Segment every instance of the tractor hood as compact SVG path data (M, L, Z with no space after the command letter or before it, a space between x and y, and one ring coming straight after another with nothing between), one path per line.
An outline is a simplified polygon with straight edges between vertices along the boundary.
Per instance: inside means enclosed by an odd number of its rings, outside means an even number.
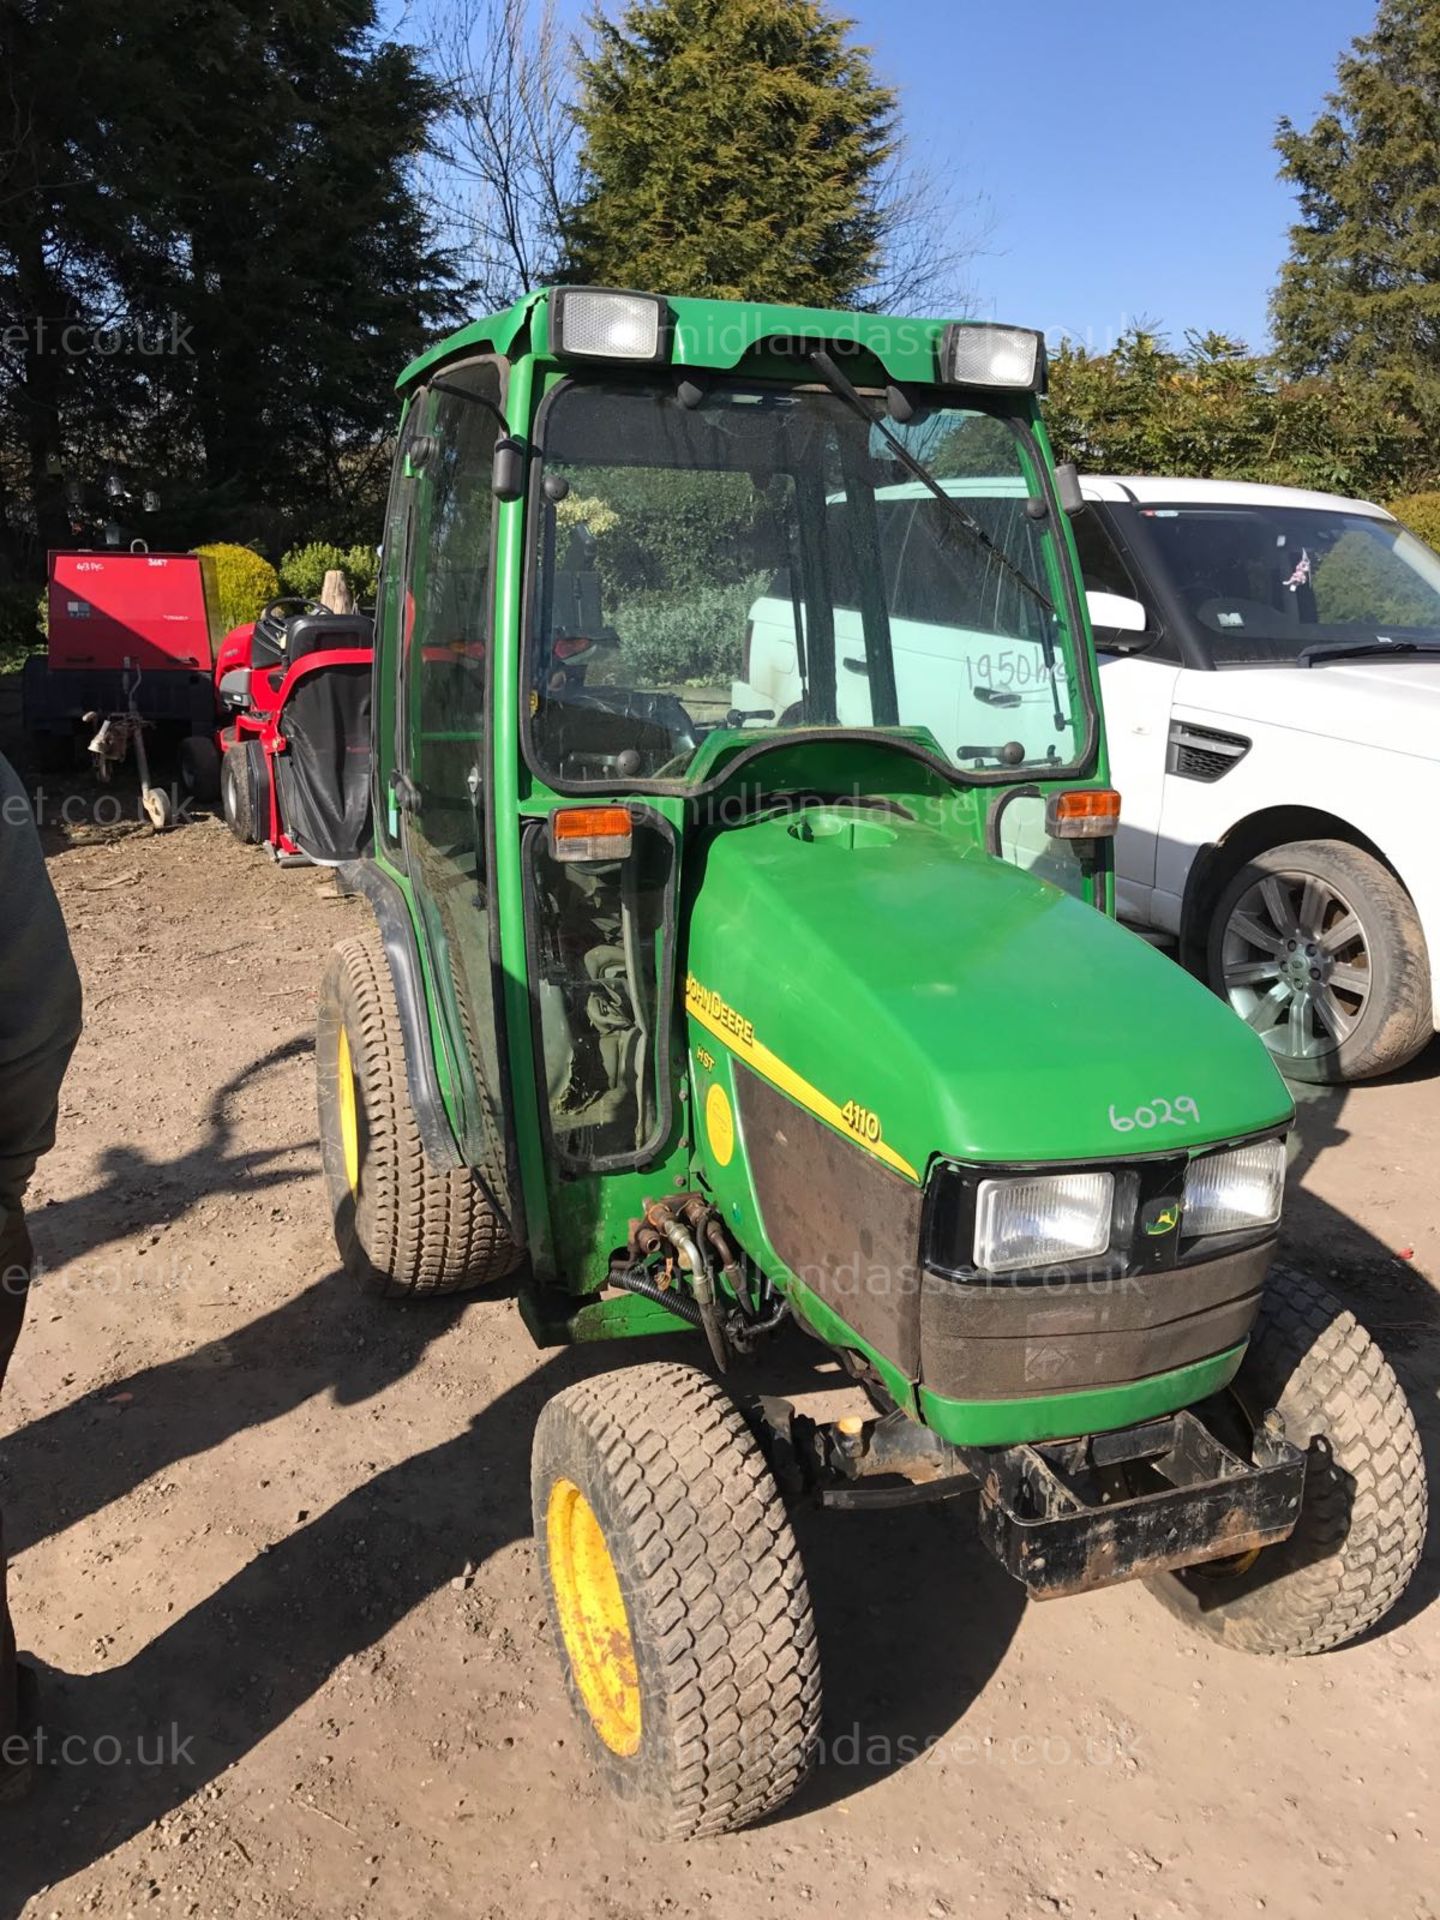
M766 818L725 829L710 845L690 910L686 999L692 1021L783 1092L910 1178L922 1179L933 1155L994 1162L1081 1159L1198 1147L1288 1121L1292 1101L1263 1044L1225 1006L1177 965L1091 907L939 828L883 811L835 808Z

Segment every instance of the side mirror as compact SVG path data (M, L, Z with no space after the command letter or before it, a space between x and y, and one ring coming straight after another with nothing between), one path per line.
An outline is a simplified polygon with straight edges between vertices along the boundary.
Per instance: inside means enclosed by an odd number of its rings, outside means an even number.
M1149 645L1154 637L1149 631L1149 616L1143 604L1134 598L1090 588L1085 595L1097 651L1121 654L1136 653Z
M497 439L492 456L492 493L498 501L509 503L523 498L526 482L526 449L524 443L508 434Z
M1072 461L1058 463L1055 472L1057 495L1062 511L1069 517L1073 517L1084 511L1087 503L1084 497L1078 466Z

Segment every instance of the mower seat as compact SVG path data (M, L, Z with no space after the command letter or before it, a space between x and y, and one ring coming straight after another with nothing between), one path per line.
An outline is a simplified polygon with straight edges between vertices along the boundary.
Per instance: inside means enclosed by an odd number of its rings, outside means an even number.
M310 653L337 650L367 648L373 643L372 621L366 615L325 613L294 616L286 622L286 657L290 663Z

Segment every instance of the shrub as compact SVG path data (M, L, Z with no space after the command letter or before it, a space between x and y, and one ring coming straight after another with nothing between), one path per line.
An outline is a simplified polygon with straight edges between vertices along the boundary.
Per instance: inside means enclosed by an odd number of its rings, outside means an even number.
M1388 503L1388 510L1419 538L1432 548L1440 552L1440 491L1427 491L1404 496Z
M285 593L315 599L319 597L327 571L339 569L347 576L358 604L365 606L373 604L377 590L379 560L375 548L357 544L345 550L331 543L316 541L288 551L280 562L280 586Z
M1315 568L1314 589L1318 618L1323 625L1384 623L1400 626L1430 625L1434 598L1420 582L1366 534L1347 531Z
M770 575L759 573L727 586L694 587L683 592L629 597L616 612L624 680L636 686L681 686L687 684L728 684L740 671L744 628L752 603L763 593Z
M42 645L44 637L41 624L41 603L37 604L33 587L11 582L0 582L0 674L17 671L27 655Z
M210 557L214 564L221 622L225 630L255 619L268 602L279 596L279 579L274 569L263 557L247 547L226 543L215 543L194 548L196 554Z
M583 522L594 538L596 567L609 594L708 586L713 582L783 565L784 554L773 551L775 510L747 475L595 468L584 474L584 494L574 494L561 503L556 516L561 529Z

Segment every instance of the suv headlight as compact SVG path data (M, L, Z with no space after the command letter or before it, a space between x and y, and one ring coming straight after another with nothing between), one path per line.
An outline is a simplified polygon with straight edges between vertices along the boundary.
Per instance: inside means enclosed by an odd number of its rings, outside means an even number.
M975 1266L996 1273L1080 1259L1103 1253L1110 1245L1115 1189L1114 1175L1106 1171L982 1180L977 1191L974 1243Z
M1281 1213L1286 1159L1284 1140L1274 1139L1196 1158L1190 1164L1185 1177L1182 1231L1187 1237L1255 1228L1278 1222Z

